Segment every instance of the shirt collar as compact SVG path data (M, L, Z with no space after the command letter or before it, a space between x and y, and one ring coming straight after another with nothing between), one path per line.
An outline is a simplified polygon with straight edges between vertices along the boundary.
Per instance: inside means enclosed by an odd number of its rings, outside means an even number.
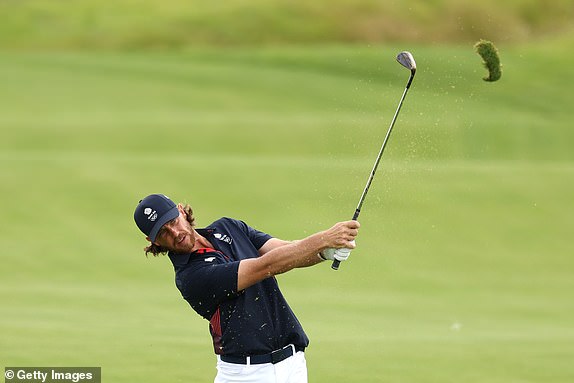
M184 266L189 263L191 256L196 252L186 253L174 253L170 251L168 254L168 256L175 267L180 267ZM215 229L205 228L196 229L197 233L206 238L210 237L213 233ZM214 242L210 241L212 243Z

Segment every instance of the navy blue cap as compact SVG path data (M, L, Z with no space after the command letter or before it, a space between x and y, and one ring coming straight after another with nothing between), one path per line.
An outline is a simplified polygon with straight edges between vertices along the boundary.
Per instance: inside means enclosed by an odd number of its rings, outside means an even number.
M166 196L161 194L151 194L140 201L135 210L134 215L134 219L139 229L154 242L159 231L164 224L179 216L179 211L176 204Z

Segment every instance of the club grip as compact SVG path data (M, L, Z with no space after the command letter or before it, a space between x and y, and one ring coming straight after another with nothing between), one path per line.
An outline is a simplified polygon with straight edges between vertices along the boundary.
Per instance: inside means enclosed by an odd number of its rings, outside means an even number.
M336 260L333 260L331 267L334 270L338 270L341 262L335 259ZM357 220L359 216L360 212L360 208L358 207L354 212L352 220Z
M335 259L332 264L331 267L334 270L338 270L339 268L339 266L341 262Z

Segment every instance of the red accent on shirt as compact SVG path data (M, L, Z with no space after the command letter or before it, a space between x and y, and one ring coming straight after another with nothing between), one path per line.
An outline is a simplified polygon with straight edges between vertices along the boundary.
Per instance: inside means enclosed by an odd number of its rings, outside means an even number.
M210 330L213 340L215 354L223 354L223 348L221 342L222 334L220 316L220 312L219 307L211 318L210 321Z

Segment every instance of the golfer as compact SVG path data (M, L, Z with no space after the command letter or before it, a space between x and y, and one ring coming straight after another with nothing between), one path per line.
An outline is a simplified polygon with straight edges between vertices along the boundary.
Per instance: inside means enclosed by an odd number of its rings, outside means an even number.
M144 251L155 256L167 253L174 267L176 285L183 297L199 315L208 320L217 361L217 374L214 383L239 382L275 382L296 383L307 382L307 371L304 351L310 342L301 325L284 298L274 276L296 268L316 265L325 260L346 260L352 248L360 226L357 221L339 222L329 229L319 232L301 240L291 242L278 239L251 227L242 221L223 217L203 229L195 228L193 212L189 205L176 204L163 194L152 194L140 201L134 212L135 222L151 244Z

